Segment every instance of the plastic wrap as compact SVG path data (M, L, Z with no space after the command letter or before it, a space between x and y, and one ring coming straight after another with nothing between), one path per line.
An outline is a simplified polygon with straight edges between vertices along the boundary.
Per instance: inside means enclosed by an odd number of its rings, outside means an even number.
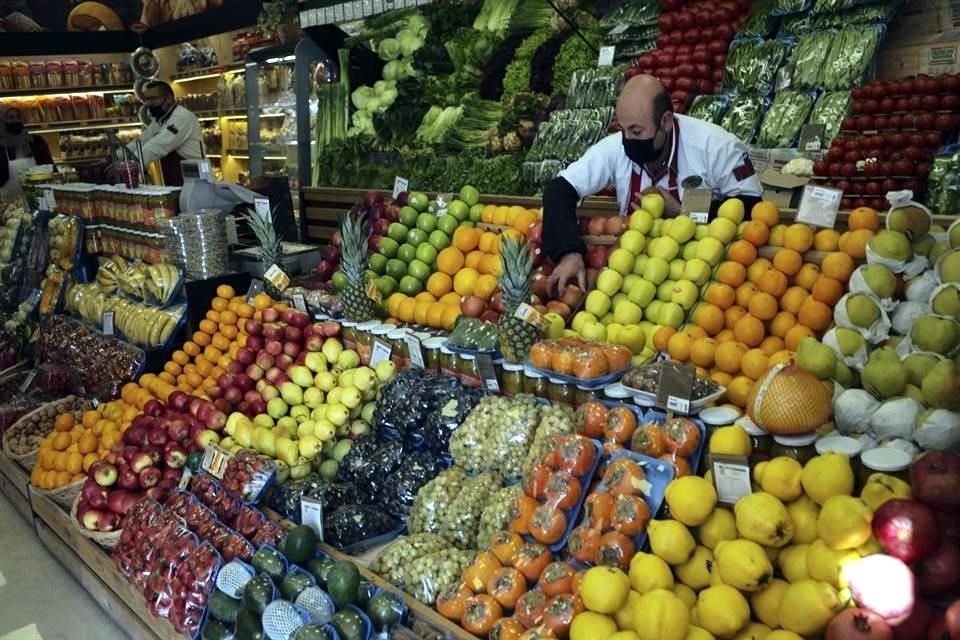
M444 465L430 453L420 452L415 452L405 457L400 466L381 483L380 492L377 497L379 502L391 516L405 521L411 510L419 489L436 476L442 469Z
M363 437L355 442L346 456L342 459L337 472L337 481L354 484L360 481L364 469L380 447L380 443L373 437Z
M301 516L300 497L305 496L319 500L323 505L325 511L333 509L336 505L345 504L353 504L359 501L359 493L356 486L350 482L329 482L322 479L316 474L311 474L302 479L289 481L277 487L270 495L268 499L268 506L282 515L286 518L299 524Z
M370 569L380 575L393 584L402 586L404 575L408 567L414 564L422 557L440 551L449 547L449 542L441 536L430 533L420 533L401 537L387 545L375 559L370 563Z
M811 4L811 0L774 0L771 11L772 15L781 16L792 14L805 13L809 8Z
M170 620L176 630L190 637L195 636L199 630L205 614L208 599L215 586L215 579L221 563L220 554L208 543L203 543L192 552L179 566L171 585L175 596L173 606L169 615Z
M419 434L423 436L424 447L435 455L444 455L449 451L450 443L453 434L459 427L484 396L484 391L478 388L459 386L448 396L448 400L439 408L431 412L419 427Z
M881 26L857 26L843 28L835 37L831 46L829 57L820 63L824 65L824 87L831 91L849 89L862 83L872 64L877 53L884 30Z
M778 18L772 12L774 5L773 0L765 0L753 5L746 20L737 33L738 37L748 38L757 37L766 37L772 35L776 29Z
M495 534L508 528L511 518L511 512L514 501L517 497L523 494L523 489L521 485L517 484L504 487L495 491L490 497L481 515L477 535L476 548L485 549L489 547L491 539Z
M502 487L502 479L499 475L492 473L483 473L475 477L468 478L459 494L440 514L440 534L452 542L457 547L463 549L471 549L475 543L482 513L488 502L498 488Z
M124 576L130 576L135 569L136 560L140 554L138 550L143 543L154 521L163 512L160 504L149 498L143 498L130 508L125 515L124 523L119 542L112 552L112 557L117 563L119 569Z
M401 581L406 591L425 604L433 605L437 596L441 591L458 582L463 572L472 561L474 556L474 552L448 548L421 557L406 568Z
M758 126L769 104L769 100L758 96L737 96L732 101L722 120L721 126L729 132L733 134L743 142L748 145L753 139Z
M398 521L382 511L379 507L360 505L348 505L337 508L333 512L324 514L324 541L335 547L341 548L397 530L401 525Z
M730 97L723 95L699 95L694 100L686 115L695 118L716 124L720 123L730 103Z
M357 487L372 500L380 501L380 494L384 490L387 478L400 467L407 452L403 443L396 441L389 441L380 444L377 449L370 457L368 462L362 469L357 480Z
M196 536L184 526L170 530L163 529L163 535L154 536L155 549L140 572L145 581L143 592L154 616L168 618L176 603L176 594L174 584L177 571L192 553L200 546Z
M840 123L849 110L851 102L850 92L846 91L825 92L818 98L810 115L809 124L822 124L825 128L825 134L822 143L822 148L827 148L840 129Z
M194 494L201 503L213 510L220 520L232 526L236 525L235 521L243 505L237 498L229 493L213 478L205 473L195 473L191 478L189 486L190 492Z
M257 531L252 538L251 541L255 546L268 545L277 547L281 545L286 537L286 531L276 523L270 520L264 519L262 526Z
M723 85L727 89L745 93L769 95L774 89L777 72L785 61L787 50L787 43L777 40L743 40L734 42L724 65Z
M242 449L228 459L221 482L223 487L245 503L256 503L276 475L276 464L273 459L259 454L252 450Z
M790 85L791 89L817 89L823 86L825 81L826 62L829 58L830 51L836 34L832 31L819 31L802 36L799 40L792 53L788 64L792 70Z
M453 467L442 472L435 478L422 487L416 497L407 521L407 528L410 533L429 533L440 534L443 512L459 494L468 478L461 467Z
M859 2L859 0L814 0L810 13L815 16L824 14L835 13L855 7Z
M777 93L763 120L758 137L757 145L762 148L788 148L794 145L802 127L806 121L813 107L814 97L810 94L798 91L785 90Z
M500 396L486 396L473 410L462 425L454 433L450 442L450 450L455 462L469 473L488 471L497 473L508 479L518 479L522 476L523 463L532 441L539 418L539 406L533 396L520 394L511 398Z
M523 465L523 482L528 482L533 469L538 461L548 453L553 447L557 436L573 434L575 429L575 415L573 410L567 406L547 405L540 407L540 417L531 446L527 452Z

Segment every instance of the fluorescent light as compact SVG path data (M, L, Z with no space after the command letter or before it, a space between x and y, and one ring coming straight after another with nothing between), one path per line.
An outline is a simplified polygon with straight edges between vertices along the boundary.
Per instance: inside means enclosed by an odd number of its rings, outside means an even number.
M269 58L264 62L267 64L274 64L290 62L294 62L296 58L293 54L282 57L277 57ZM247 65L250 66L256 66L254 65Z
M42 128L33 129L33 133L50 133L68 131L74 131L88 129L107 129L114 128L137 127L145 126L139 122L115 123L89 125L80 123L74 126L70 126L53 128Z
M232 69L217 73L213 73L205 74L183 78L178 78L171 81L174 83L182 83L205 79L218 78L223 75L236 73L243 70L237 69Z

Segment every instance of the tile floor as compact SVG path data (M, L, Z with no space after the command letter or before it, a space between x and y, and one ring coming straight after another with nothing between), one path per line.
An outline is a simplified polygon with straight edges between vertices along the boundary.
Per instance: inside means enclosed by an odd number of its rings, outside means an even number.
M0 493L0 640L126 640L126 636L82 587L43 546L30 526L4 496Z

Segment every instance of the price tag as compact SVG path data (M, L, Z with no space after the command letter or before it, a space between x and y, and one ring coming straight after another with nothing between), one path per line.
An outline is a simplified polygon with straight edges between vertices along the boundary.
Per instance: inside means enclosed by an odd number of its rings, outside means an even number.
M713 195L712 190L700 187L692 187L685 188L681 203L681 214L686 215L696 223L701 224L707 223L709 219L708 213L711 207Z
M248 290L247 297L247 303L251 304L256 295L257 295L263 291L263 281L259 279L253 279Z
M25 393L32 383L35 378L37 374L37 370L31 370L24 379L20 386L20 392Z
M486 354L481 354L476 357L477 366L480 377L483 382L484 387L488 392L495 393L499 393L500 387L496 375L494 364L491 356Z
M604 46L599 49L598 63L598 67L612 66L615 54L615 46Z
M228 451L216 445L208 445L204 450L204 454L200 468L212 476L218 479L222 478L228 461L232 456Z
M405 337L405 341L408 349L411 363L414 368L421 369L425 369L425 364L422 347L420 340L418 337L412 334L407 334Z
M395 200L399 195L399 194L408 190L409 183L408 179L396 175L392 192L392 196Z
M750 468L748 458L744 456L733 456L711 455L711 463L714 481L720 504L733 505L742 497L752 493L752 489L750 477Z
M254 207L255 211L264 222L271 220L271 215L269 199L264 197L254 197Z
M809 185L804 187L796 217L796 221L827 228L832 228L835 223L843 192L834 188Z
M290 277L276 264L272 264L264 274L264 279L268 281L281 292L285 290L290 285Z
M521 303L514 314L514 316L538 328L542 331L545 331L549 325L549 321L544 318L539 312L530 305L526 303Z
M203 159L198 162L198 173L200 178L208 181L212 181L212 170L210 161L207 159Z
M708 223L709 219L709 213L702 211L695 211L688 214L691 220L698 224L704 224Z
M826 132L826 127L822 124L807 124L802 127L798 143L798 149L802 152L813 152L822 150L822 141Z
M307 307L304 295L298 293L293 296L293 303L295 308L299 311L303 312L307 312Z
M239 243L239 241L236 220L234 216L228 216L225 218L225 222L227 241L227 245L235 245Z
M321 501L307 496L301 496L301 523L313 529L319 539L323 541L324 532L323 523L323 506Z
M46 188L43 193L44 204L43 208L48 211L52 212L55 211L56 203L54 193L52 189Z
M659 408L684 414L689 413L691 396L696 375L694 368L687 365L671 362L662 362L655 405Z
M102 322L101 322L103 334L110 336L114 335L115 328L114 327L114 315L115 315L113 311L105 311L102 315Z
M370 367L376 367L379 363L390 359L392 349L391 345L377 338L374 341L370 363Z
M193 473L186 465L182 469L182 474L178 486L182 490L186 490L192 477Z

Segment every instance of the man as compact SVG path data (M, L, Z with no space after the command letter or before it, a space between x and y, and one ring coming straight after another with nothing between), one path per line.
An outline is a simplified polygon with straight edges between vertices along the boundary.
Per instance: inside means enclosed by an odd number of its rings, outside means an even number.
M187 109L177 104L174 93L170 85L161 81L153 81L144 86L144 101L153 119L145 128L140 138L128 144L127 148L133 153L140 156L145 168L153 162L159 161L165 186L182 186L183 178L180 164L182 160L200 159L203 155L201 140L201 128L197 117Z
M625 216L638 207L643 192L654 189L664 197L664 217L679 215L684 189L700 187L712 190L714 212L724 198L739 197L748 211L761 198L761 187L750 160L746 146L734 136L716 125L673 113L671 100L660 82L651 75L636 75L626 83L617 101L616 116L621 132L608 136L594 145L545 187L544 197L543 251L557 264L548 282L549 290L561 292L568 283L575 283L582 289L587 289L583 256L586 247L578 232L576 209L579 200L598 192L611 183L615 186L621 215Z

